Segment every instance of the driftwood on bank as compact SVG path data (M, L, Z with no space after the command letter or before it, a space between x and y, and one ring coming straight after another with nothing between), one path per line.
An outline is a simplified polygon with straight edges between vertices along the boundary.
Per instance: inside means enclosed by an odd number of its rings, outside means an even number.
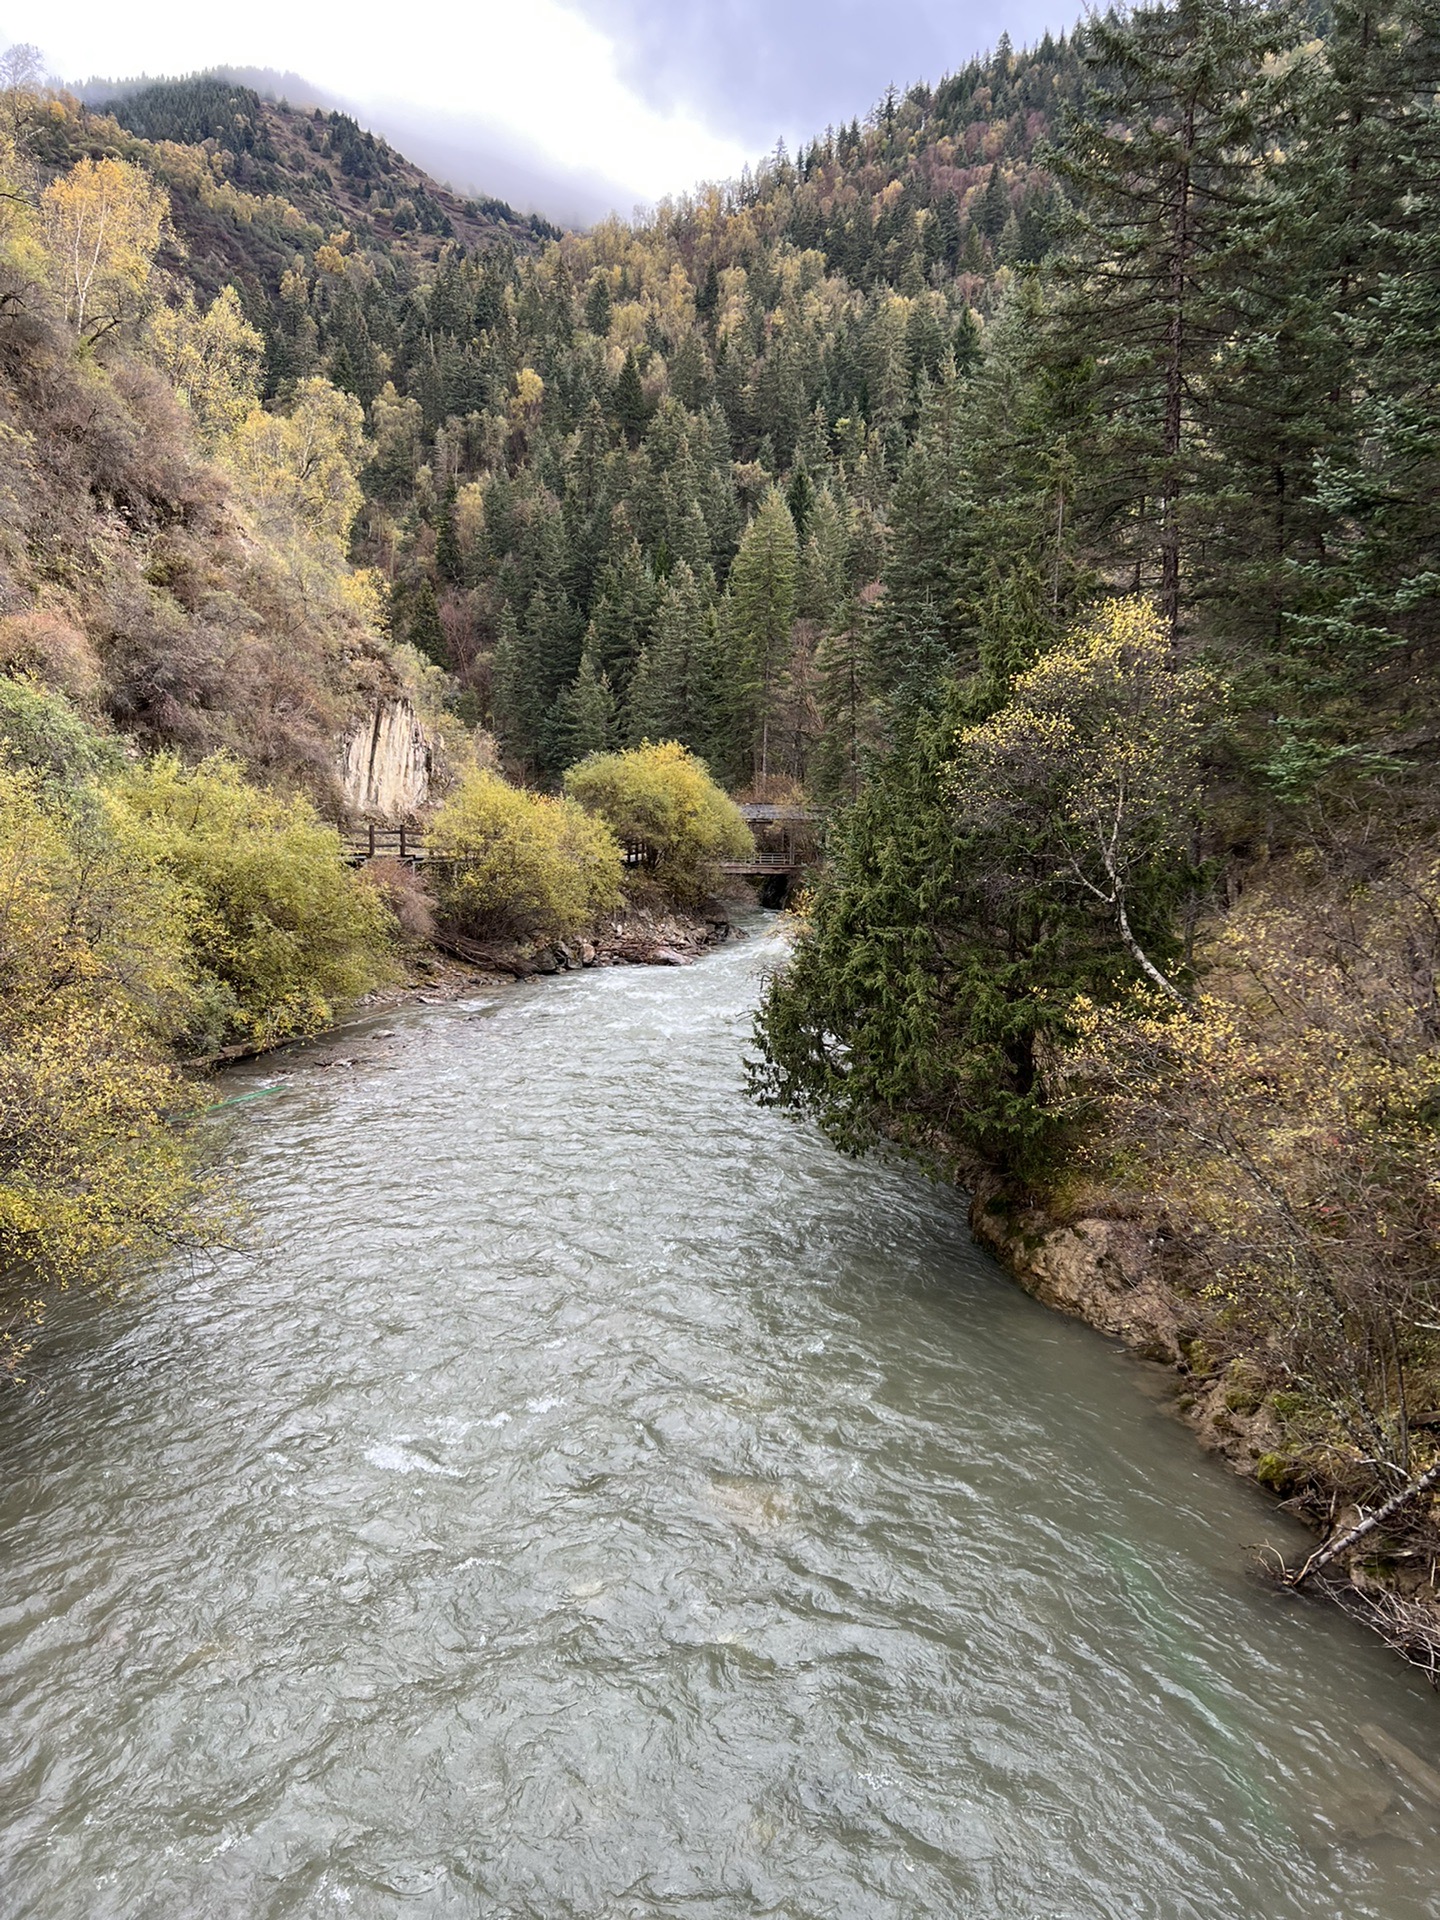
M517 979L530 979L538 971L536 967L513 956L504 955L463 935L448 931L437 931L431 936L430 944L442 951L473 965L504 974Z
M1366 1516L1318 1549L1299 1569L1283 1576L1286 1584L1297 1588L1350 1550L1373 1532L1385 1525L1393 1516L1440 1482L1440 1461L1401 1488L1372 1513Z

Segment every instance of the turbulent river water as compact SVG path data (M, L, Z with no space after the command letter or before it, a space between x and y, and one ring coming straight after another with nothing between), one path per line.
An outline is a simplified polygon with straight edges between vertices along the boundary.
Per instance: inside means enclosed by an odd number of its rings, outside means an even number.
M1358 1729L1371 1721L1433 1763L1440 1757L1438 1703L1347 1622L1269 1589L1249 1571L1254 1542L1298 1543L1263 1500L1201 1455L1139 1365L1022 1296L968 1240L961 1199L906 1169L851 1162L743 1096L741 1065L759 975L779 949L766 929L689 969L592 972L391 1016L319 1051L228 1077L227 1095L263 1094L213 1117L254 1214L246 1245L115 1309L70 1308L41 1354L32 1391L0 1405L0 1912L9 1920L278 1920L278 1916L906 1920L1403 1920L1440 1914L1440 1811L1385 1768Z

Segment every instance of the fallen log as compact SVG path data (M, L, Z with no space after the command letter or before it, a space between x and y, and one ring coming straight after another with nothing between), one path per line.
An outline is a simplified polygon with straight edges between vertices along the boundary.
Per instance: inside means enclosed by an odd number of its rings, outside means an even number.
M538 969L514 956L503 956L492 949L459 934L448 932L437 932L431 936L430 944L442 951L473 965L523 980L532 978Z
M1287 1585L1297 1588L1386 1523L1399 1511L1440 1482L1439 1461L1394 1494L1373 1512L1318 1549L1298 1570L1285 1572L1282 1577Z

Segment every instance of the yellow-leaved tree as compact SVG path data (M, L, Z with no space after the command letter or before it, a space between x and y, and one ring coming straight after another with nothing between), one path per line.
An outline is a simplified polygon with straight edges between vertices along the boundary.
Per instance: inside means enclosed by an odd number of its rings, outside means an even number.
M357 477L367 457L363 409L358 401L317 374L300 383L289 411L282 414L253 408L238 428L229 452L230 461L250 502L266 528L281 544L298 533L315 541L343 562L349 534L363 497Z
M320 821L308 799L261 790L245 780L237 764L220 754L189 770L172 755L162 755L116 782L116 798L138 824L148 859L180 887L188 907L201 1014L191 1043L197 1051L230 1039L265 1042L328 1026L337 1007L388 977L394 923L376 889L365 885L345 863L338 833Z
M621 867L620 847L608 827L569 799L549 797L513 787L493 772L477 769L468 772L435 816L430 842L443 856L436 864L441 913L459 931L482 938L555 940L582 934L601 911L619 904Z
M637 849L640 861L633 872L678 904L695 904L718 885L720 862L753 856L754 839L734 803L711 777L704 763L678 742L671 741L620 752L593 755L579 762L565 774L566 793L605 821L620 841Z
M0 1371L14 1371L42 1314L45 1286L121 1289L165 1250L205 1234L210 1196L190 1139L170 1121L192 1104L193 1095L165 1056L165 1044L189 1022L193 997L189 906L180 888L150 864L136 823L92 787L63 800L40 771L0 765Z
M197 305L193 291L187 287L178 305L159 304L150 315L146 339L152 357L189 408L207 445L213 446L233 434L257 408L264 341L259 332L246 321L235 290L227 286L203 312Z
M1230 1363L1269 1402L1282 1442L1261 1473L1282 1491L1301 1489L1314 1466L1361 1498L1387 1494L1437 1457L1433 1434L1414 1419L1440 1389L1440 1132L1440 1064L1435 985L1440 969L1440 861L1428 851L1335 885L1303 859L1268 876L1239 902L1201 950L1201 988L1183 1009L1161 1001L1086 1010L1056 1066L1057 1097L1070 1097L1089 1119L1086 1158L1111 1189L1191 1251L1198 1282L1194 1312L1213 1360Z
M144 170L118 159L86 157L50 184L41 197L42 223L51 279L67 322L80 338L93 341L140 314L146 304L153 268L169 209L168 196Z

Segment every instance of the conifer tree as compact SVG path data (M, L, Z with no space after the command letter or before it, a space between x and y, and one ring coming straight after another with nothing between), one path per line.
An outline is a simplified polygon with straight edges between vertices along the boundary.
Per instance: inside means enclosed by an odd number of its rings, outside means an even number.
M421 584L411 600L406 627L406 636L412 646L433 663L443 668L449 668L451 662L433 583L427 578Z
M823 633L816 651L815 674L821 734L811 758L810 784L816 798L823 802L852 802L859 796L866 747L873 732L873 705L866 682L866 659L860 606L852 603L834 612L831 629Z
M787 504L790 510L797 537L802 542L805 538L809 517L815 498L815 490L808 470L803 460L797 459L785 491Z
M822 629L829 629L844 611L849 595L850 541L844 513L831 488L827 485L818 492L808 519L808 529L802 551L797 603L799 616L813 621Z
M612 305L608 276L602 271L597 271L592 277L586 294L585 315L586 324L590 331L603 340L607 337L611 321Z
M1010 214L1009 198L996 163L991 166L986 188L975 217L980 233L994 246L999 240Z
M729 633L732 655L729 663L734 706L742 735L748 742L753 775L763 781L770 773L771 734L783 694L798 580L798 551L794 523L782 494L772 485L745 532L731 571Z
M1069 291L1059 316L1060 351L1092 365L1100 414L1107 424L1089 453L1096 523L1136 570L1135 585L1153 587L1172 633L1178 630L1189 534L1204 514L1192 511L1214 477L1210 466L1214 355L1251 322L1246 302L1247 248L1261 219L1261 160L1274 138L1273 118L1282 97L1267 78L1267 64L1291 37L1286 14L1269 0L1176 0L1090 21L1087 57L1103 77L1052 163L1078 203L1060 268Z
M1422 0L1341 0L1305 105L1308 139L1298 163L1297 217L1284 231L1293 255L1296 226L1309 242L1307 282L1290 299L1326 350L1311 352L1308 366L1310 411L1324 419L1329 436L1316 436L1316 478L1310 493L1326 520L1304 575L1312 596L1289 628L1293 696L1312 705L1315 691L1414 685L1417 664L1433 671L1440 558L1434 504L1440 484L1440 334L1436 318L1440 262L1440 16Z
M689 566L683 560L675 567L662 593L652 632L633 677L626 717L626 733L631 745L675 739L707 759L715 748L718 725L714 617Z
M593 646L587 641L575 679L558 697L550 717L546 739L547 759L552 766L562 771L591 754L609 751L616 743L616 704L607 678L598 666Z
M884 593L872 619L869 638L869 673L873 688L906 704L927 696L946 672L954 671L964 655L970 622L967 588L970 575L967 530L970 507L962 390L952 364L948 364L926 398L920 431L897 481L890 517L891 539L883 576Z
M603 569L598 582L592 625L596 666L607 678L618 699L624 702L634 667L652 629L660 591L638 543L631 534L618 556Z
M641 380L638 364L633 349L628 351L616 382L614 401L616 417L630 445L638 445L645 431L650 415Z
M458 489L455 479L451 479L447 486L440 506L436 535L436 565L442 579L453 584L461 583L465 569L456 527L456 508Z

